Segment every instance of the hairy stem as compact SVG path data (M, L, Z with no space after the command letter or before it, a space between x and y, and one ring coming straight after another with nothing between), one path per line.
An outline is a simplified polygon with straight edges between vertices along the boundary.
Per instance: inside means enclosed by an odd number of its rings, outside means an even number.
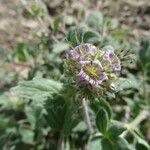
M58 143L57 150L64 150L64 137L63 133L61 133L59 139Z
M84 97L82 100L83 113L84 117L88 130L89 134L93 133L93 129L91 124L90 117L88 111L88 106L87 101Z

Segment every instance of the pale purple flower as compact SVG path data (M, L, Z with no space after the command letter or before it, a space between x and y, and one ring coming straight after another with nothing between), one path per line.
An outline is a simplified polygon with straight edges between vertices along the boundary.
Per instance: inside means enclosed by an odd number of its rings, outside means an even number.
M109 91L115 92L116 88L114 84L112 83L117 77L120 73L121 69L121 64L119 59L116 54L115 56L114 50L111 46L107 46L100 50L93 45L88 43L84 44L81 44L77 46L72 50L69 51L67 56L68 56L68 65L73 77L73 80L76 81L76 85L80 88L81 87L90 87L87 85L91 85L93 88L94 89L104 88L108 88Z
M103 81L108 79L108 78L100 62L98 60L96 61L83 61L81 62L82 66L81 71L80 69L79 75L78 73L76 80L77 78L77 85L80 86L87 84L90 84L91 86L96 88L100 86L100 83L101 85Z
M94 55L96 51L96 47L94 45L87 43L86 44L82 44L77 46L72 50L71 49L68 53L68 58L72 58L71 59L79 61L88 59L89 61L88 57L89 58L90 55Z
M68 57L71 58L75 58L77 56L77 52L73 50L70 50L68 53Z
M108 64L110 69L111 69L112 73L115 73L116 75L120 75L119 74L121 70L121 64L119 59L115 54L113 51L109 50L110 51L106 51L103 57L103 60Z

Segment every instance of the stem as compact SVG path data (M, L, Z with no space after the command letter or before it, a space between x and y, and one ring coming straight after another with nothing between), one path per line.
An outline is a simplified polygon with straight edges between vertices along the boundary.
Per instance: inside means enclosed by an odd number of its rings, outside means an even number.
M90 117L88 111L88 106L87 101L84 97L82 100L83 113L84 117L87 127L89 134L93 133L93 129L91 124Z
M37 19L41 26L45 31L45 32L49 33L49 36L54 42L59 43L58 39L52 34L48 28L44 23L42 19L39 17Z
M130 115L130 111L131 113L130 107L126 106L128 107L125 107L125 117L124 122L127 124L129 121Z
M63 133L61 133L59 138L58 143L57 150L64 150L64 137Z
M121 136L121 137L125 137L129 131L133 131L143 120L150 116L149 112L145 110L141 111L137 117L133 120L134 121L128 124L127 125L127 130L122 133Z

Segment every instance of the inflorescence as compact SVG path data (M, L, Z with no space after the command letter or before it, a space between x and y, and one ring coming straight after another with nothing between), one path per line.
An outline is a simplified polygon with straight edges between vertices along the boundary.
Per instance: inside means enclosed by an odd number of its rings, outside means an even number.
M67 62L68 74L73 77L73 79L75 82L77 87L80 88L88 87L93 90L98 91L103 89L115 92L116 90L115 84L113 83L118 77L121 71L121 64L119 59L115 53L113 49L108 46L100 50L100 49L91 44L87 43L86 44L82 44L77 46L72 50L69 51L67 57Z

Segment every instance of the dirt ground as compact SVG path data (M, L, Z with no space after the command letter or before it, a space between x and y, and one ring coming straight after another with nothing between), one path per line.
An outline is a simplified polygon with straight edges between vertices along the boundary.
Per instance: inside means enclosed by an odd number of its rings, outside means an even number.
M2 53L6 53L11 50L15 48L17 42L22 42L22 41L30 43L34 42L34 39L31 33L32 29L36 28L39 24L37 22L33 20L29 20L25 19L22 15L23 7L21 1L22 0L11 0L11 4L9 0L0 0L0 52ZM99 7L102 12L104 12L104 14L110 10L113 12L112 16L118 19L121 26L128 27L126 28L131 28L135 34L135 40L141 40L150 33L150 4L149 0L118 0L108 0L110 1L99 2ZM61 3L56 4L60 6Z

